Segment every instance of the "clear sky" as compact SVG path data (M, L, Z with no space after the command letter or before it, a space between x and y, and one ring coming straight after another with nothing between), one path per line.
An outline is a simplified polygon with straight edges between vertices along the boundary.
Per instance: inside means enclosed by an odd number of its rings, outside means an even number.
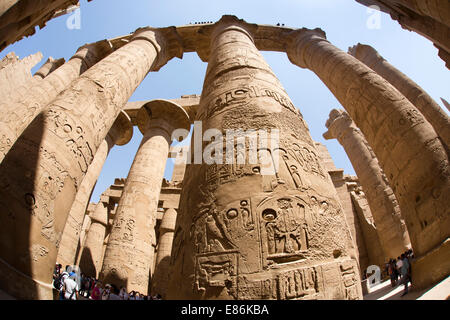
M128 34L143 26L163 27L176 26L205 21L218 21L223 14L232 14L250 23L273 24L281 23L290 28L322 28L331 42L343 50L358 43L369 44L378 50L383 57L419 84L441 105L440 96L449 101L450 74L444 63L437 55L437 50L431 42L415 33L404 30L386 14L374 12L352 0L203 0L168 0L164 1L136 0L94 0L89 3L85 0L81 0L79 26L72 13L52 20L34 35L8 47L0 53L0 58L13 51L22 58L40 50L45 58L32 71L37 70L48 57L69 59L79 47L86 43ZM349 174L355 173L343 149L336 140L325 141L321 135L326 131L325 123L332 108L342 108L339 103L313 72L291 65L285 53L263 52L264 56L283 85L293 102L301 111L309 126L313 139L327 146L337 167L342 168ZM188 94L200 94L207 65L201 61L195 53L186 53L182 60L174 58L156 74L151 72L129 100L136 101L162 98L171 99ZM127 145L113 148L105 164L94 191L91 201L96 203L101 193L109 187L117 177L126 177L142 136L136 127L132 141ZM171 176L171 160L165 173L168 180ZM68 18L72 28L67 27Z

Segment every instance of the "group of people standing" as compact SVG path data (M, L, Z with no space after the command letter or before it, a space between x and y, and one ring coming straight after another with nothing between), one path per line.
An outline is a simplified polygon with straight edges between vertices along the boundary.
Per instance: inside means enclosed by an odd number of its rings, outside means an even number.
M73 271L74 270L73 266L67 266L63 272L61 264L57 264L53 276L53 286L59 293L59 300L78 300L82 299L87 300L162 300L162 297L158 294L153 296L149 295L145 295L135 291L128 292L125 287L121 287L120 290L113 284L108 284L104 285L100 280L93 277L89 277L83 274L84 273L79 274Z
M386 265L386 271L390 278L391 282L391 286L394 287L398 285L404 284L404 291L402 297L408 293L408 283L412 284L411 271L411 262L414 257L412 249L410 249L401 254L397 259L391 258Z

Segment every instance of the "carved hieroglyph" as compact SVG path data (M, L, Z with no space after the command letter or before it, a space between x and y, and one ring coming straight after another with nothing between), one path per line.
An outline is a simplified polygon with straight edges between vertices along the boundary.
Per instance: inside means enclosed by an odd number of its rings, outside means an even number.
M357 59L335 47L325 39L324 31L318 30L300 29L287 35L287 53L290 61L301 67L310 69L318 75L336 97L362 132L375 153L382 168L386 175L402 209L402 215L407 226L412 246L416 257L421 257L434 250L438 249L450 235L450 196L450 178L448 154L432 126L409 100L383 78ZM450 273L450 262L445 267L435 274L423 273L418 278L428 279L428 285ZM442 251L442 257L446 254ZM441 263L446 261L442 258Z
M129 117L126 113L122 111L114 123L106 138L100 145L91 164L90 164L87 172L80 186L66 222L62 235L57 258L57 262L64 266L74 264L80 238L80 234L89 199L102 169L104 163L111 149L115 145L125 145L131 140L133 132L133 127Z
M159 197L173 130L180 128L187 130L191 127L188 115L181 106L166 100L155 100L148 103L139 111L137 120L139 128L143 135L141 144L137 152L129 173L116 212L113 224L107 245L100 277L106 283L113 283L119 286L126 286L128 290L134 290L144 294L148 293L150 269L154 262L154 247L156 243L155 228Z
M280 130L279 148L260 150L260 155L268 152L271 159L281 159L279 168L270 174L263 175L264 165L259 161L251 165L244 154L245 164L240 164L235 160L243 155L234 153L234 164L209 164L188 165L181 197L171 257L171 277L167 294L167 299L315 299L319 298L356 299L362 297L356 261L347 256L351 239L335 190L327 173L323 168L313 141L299 111L295 108L279 82L255 46L252 35L256 27L230 16L225 16L218 22L199 31L211 38L211 51L198 114L204 131L215 128L223 132L234 129ZM240 148L234 143L230 149L249 149L247 142Z
M416 83L384 59L375 49L368 45L359 44L349 49L349 53L372 69L393 85L397 89L412 103L413 103L435 130L437 134L448 147L450 147L450 118L440 106Z
M0 109L3 111L0 115L0 164L5 156L15 142L27 127L46 106L49 103L73 81L81 74L107 55L111 53L112 49L107 41L101 41L99 42L81 47L73 57L66 63L41 81L37 82L30 88L27 86L18 89L5 100L1 101Z
M9 293L19 298L40 299L52 298L51 277L56 259L60 236L77 191L98 148L106 136L124 105L150 70L157 70L175 55L181 56L182 52L177 40L169 38L172 28L158 29L145 28L137 31L131 41L92 67L78 78L36 117L5 158L0 169L0 204L3 213L0 217L0 255L3 260L0 264L0 286L11 288ZM30 257L30 243L44 247L48 253L36 260ZM49 76L55 75L63 66Z
M325 126L329 129L324 135L325 139L336 138L344 148L355 170L367 198L377 230L384 254L384 261L397 257L410 248L410 242L406 227L401 215L399 206L383 172L379 166L378 161L363 135L345 111L333 109L330 113L330 117Z

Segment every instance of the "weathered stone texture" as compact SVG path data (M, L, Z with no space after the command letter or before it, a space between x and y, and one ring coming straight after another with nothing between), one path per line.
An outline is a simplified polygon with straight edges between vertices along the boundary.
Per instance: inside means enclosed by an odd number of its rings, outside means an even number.
M344 148L355 170L367 198L376 226L384 256L381 262L394 258L409 249L410 242L407 230L401 215L399 206L375 155L363 135L345 111L333 109L326 124L328 131L323 135L327 139L337 139Z
M3 101L10 95L14 93L17 89L23 86L27 88L32 81L31 70L34 66L40 62L42 58L42 53L39 52L35 54L28 56L21 60L16 56L14 52L11 52L3 58L0 62L0 95Z
M131 167L117 210L105 253L101 274L102 281L114 283L119 286L126 285L129 290L135 290L147 295L151 267L154 262L154 249L157 241L155 233L156 215L161 188L173 130L179 128L190 129L190 123L188 115L180 106L165 100L154 100L142 107L138 115L138 126L143 135L143 139Z
M349 49L349 53L365 64L380 75L390 83L406 97L423 115L426 119L433 127L437 134L448 149L450 146L450 118L440 106L416 83L384 59L375 49L367 45L359 44Z
M218 128L223 134L228 129L258 129L269 130L280 129L280 149L273 152L274 157L280 157L279 169L269 174L261 160L252 165L247 161L243 164L221 164L210 164L188 165L184 182L171 257L171 277L167 295L167 299L308 299L321 298L356 299L362 297L356 261L349 257L351 238L337 195L329 177L324 169L304 121L254 44L252 35L257 27L225 15L220 21L199 31L212 39L207 72L197 117L202 121L202 133L211 128ZM222 137L216 138L212 146L216 145L215 155L223 151L217 145ZM260 150L260 156L272 154L269 150ZM246 151L251 147L244 143Z
M376 155L382 168L386 175L402 209L402 213L408 229L412 246L416 255L420 257L442 244L449 237L450 217L448 210L450 206L450 199L447 195L450 191L448 156L444 146L431 125L415 107L406 98L384 79L358 60L335 47L326 40L322 31L302 29L290 34L287 40L287 52L290 60L298 66L310 69L316 73L341 103L363 133Z
M166 46L166 38L158 30L140 29L135 35L134 39L92 67L78 78L36 117L5 158L0 169L0 201L5 213L0 218L0 252L2 259L15 268L16 272L1 272L0 283L3 287L7 287L12 283L29 282L21 291L10 293L21 298L52 298L49 275L54 267L61 234L76 193L99 146L106 136L118 115L134 91L151 69L161 67L174 55ZM17 230L12 239L10 230ZM36 256L28 254L35 251L40 253ZM35 290L35 286L42 287L43 291ZM51 74L47 79L59 71L62 67ZM29 248L29 243L33 243L33 248ZM49 284L44 289L43 283ZM24 177L18 181L17 176ZM0 269L6 266L2 263Z
M129 117L123 112L121 112L113 125L106 138L100 145L91 164L90 164L87 172L79 188L64 228L58 252L57 261L63 265L74 264L77 250L79 243L81 230L87 206L93 190L107 157L111 149L114 145L123 145L127 143L131 140L133 132L133 128Z

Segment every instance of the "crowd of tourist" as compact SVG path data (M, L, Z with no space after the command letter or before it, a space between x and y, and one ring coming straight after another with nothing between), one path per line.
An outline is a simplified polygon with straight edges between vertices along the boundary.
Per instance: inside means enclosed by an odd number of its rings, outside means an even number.
M389 275L392 287L403 284L405 286L402 296L408 294L408 283L412 284L411 271L411 264L413 257L414 259L413 251L410 249L401 254L397 259L391 258L385 267L385 272Z
M82 273L77 273L71 270L74 270L73 266L66 266L65 270L62 270L62 265L57 263L53 276L53 286L59 293L59 300L78 300L82 299L97 300L162 300L162 298L159 294L153 295L145 295L136 291L130 291L129 293L125 287L118 288L113 284L103 284L100 280L93 277L89 277Z

